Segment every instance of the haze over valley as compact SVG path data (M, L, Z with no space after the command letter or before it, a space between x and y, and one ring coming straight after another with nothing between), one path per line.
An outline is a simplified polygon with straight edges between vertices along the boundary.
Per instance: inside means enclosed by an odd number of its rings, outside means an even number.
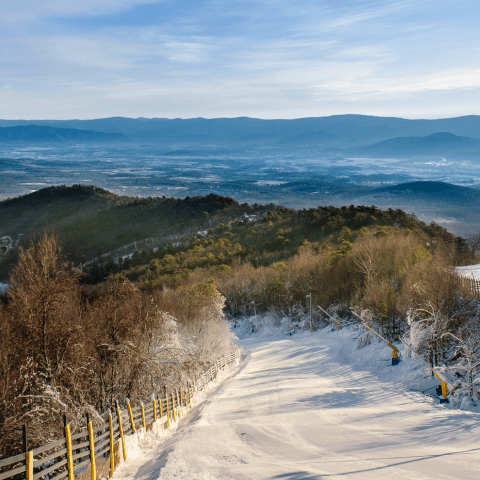
M250 203L274 203L296 208L324 205L374 204L381 207L401 208L415 213L426 222L434 221L457 233L467 233L480 224L480 140L474 136L480 127L480 117L473 116L433 121L347 115L293 120L223 119L194 119L186 120L113 118L88 121L0 121L0 199L26 194L50 185L73 184L95 185L121 195L184 197L214 193ZM420 182L442 182L459 187L446 189L439 183L417 185L394 189L397 184Z

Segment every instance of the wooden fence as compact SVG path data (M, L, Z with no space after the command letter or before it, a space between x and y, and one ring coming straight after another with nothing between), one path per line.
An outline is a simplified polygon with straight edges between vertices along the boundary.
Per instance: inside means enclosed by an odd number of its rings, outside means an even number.
M458 276L459 282L466 288L471 291L472 294L478 298L480 298L480 280L475 279L470 277Z
M115 410L104 415L104 423L94 427L87 415L87 430L72 434L64 416L65 437L32 450L25 446L25 453L0 460L0 479L59 480L67 478L71 480L97 480L109 478L120 463L128 458L128 450L135 435L154 429L161 431L167 429L190 409L197 393L204 389L206 385L217 377L219 371L240 358L244 353L241 347L232 353L217 360L215 364L194 382L183 389L170 392L164 391L164 398L153 395L149 401L133 407L127 399L127 410L121 410L117 402Z

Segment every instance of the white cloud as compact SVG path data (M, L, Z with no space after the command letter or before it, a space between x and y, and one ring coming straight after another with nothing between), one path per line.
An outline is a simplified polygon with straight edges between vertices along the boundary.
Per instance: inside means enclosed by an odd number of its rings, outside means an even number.
M433 0L424 0L420 2L417 0L387 0L389 1L371 2L362 2L358 4L353 9L351 4L344 7L341 2L337 8L342 11L327 22L325 26L332 28L342 28L351 27L356 24L398 15L403 15L413 10L419 10L424 9L426 5L433 2ZM437 7L439 6L437 1Z
M474 69L459 69L435 72L427 76L420 78L406 86L404 91L415 91L438 90L452 90L470 88L476 88L480 87L480 68Z
M338 96L349 95L368 95L372 97L383 98L403 96L406 94L437 91L444 91L480 88L480 68L464 68L462 69L433 71L427 74L417 76L411 75L399 76L395 78L384 78L359 72L357 77L350 78L346 81L340 82L335 81L320 83L316 86L318 95L334 95Z
M152 2L148 0L103 0L36 2L4 2L0 2L0 23L15 18L19 28L5 27L0 52L0 92L9 92L10 97L3 95L2 115L15 116L14 112L37 112L38 117L55 116L53 112L66 112L56 105L69 104L69 116L124 115L164 116L229 115L298 116L324 113L336 108L344 113L359 108L403 108L409 101L412 109L421 104L418 97L436 96L440 108L457 108L445 93L472 90L472 101L463 105L464 110L479 105L480 72L475 63L479 48L471 39L477 36L477 29L462 30L462 35L445 37L436 13L445 7L445 15L456 13L452 0L394 0L347 0L343 2L303 0L247 1L211 1L177 10L162 25L162 18L153 26L149 19L130 25L123 16L121 27L104 17L91 28L82 19L81 28L75 29L75 22L57 22L59 16L74 18L113 13L133 6ZM457 24L451 23L454 32Z
M178 37L162 34L146 37L142 32L123 30L121 32L87 35L51 35L6 39L0 52L0 81L26 79L30 78L41 85L41 76L58 77L74 75L86 76L88 81L92 83L97 75L121 74L125 76L132 75L137 78L142 75L153 76L163 75L183 69L185 65L196 65L206 63L215 47L209 44L207 39L196 37Z
M2 23L30 21L41 17L62 16L72 16L80 14L97 15L102 15L111 13L139 5L146 4L159 3L158 0L84 0L80 1L64 0L51 0L47 1L41 0L10 0L0 2L0 20Z

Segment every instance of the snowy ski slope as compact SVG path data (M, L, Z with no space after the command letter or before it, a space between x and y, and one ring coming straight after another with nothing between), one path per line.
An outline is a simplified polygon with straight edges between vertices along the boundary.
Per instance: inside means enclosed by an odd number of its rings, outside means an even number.
M208 398L180 422L175 433L152 449L140 452L135 458L121 466L113 478L150 480L163 479L331 479L476 479L480 478L480 417L478 413L448 409L435 400L393 381L405 374L407 362L396 367L389 366L390 350L374 345L355 351L354 332L344 329L338 332L324 331L285 336L247 338L241 341L246 355L225 381L214 388Z

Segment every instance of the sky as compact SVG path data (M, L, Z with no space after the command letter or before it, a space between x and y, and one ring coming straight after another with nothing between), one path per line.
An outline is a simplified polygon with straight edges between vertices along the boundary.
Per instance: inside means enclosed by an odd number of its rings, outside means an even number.
M296 118L350 113L411 118L443 118L480 113L480 10L477 0L454 1L450 0L213 0L0 0L0 119L86 119L116 116L173 118L216 117Z

